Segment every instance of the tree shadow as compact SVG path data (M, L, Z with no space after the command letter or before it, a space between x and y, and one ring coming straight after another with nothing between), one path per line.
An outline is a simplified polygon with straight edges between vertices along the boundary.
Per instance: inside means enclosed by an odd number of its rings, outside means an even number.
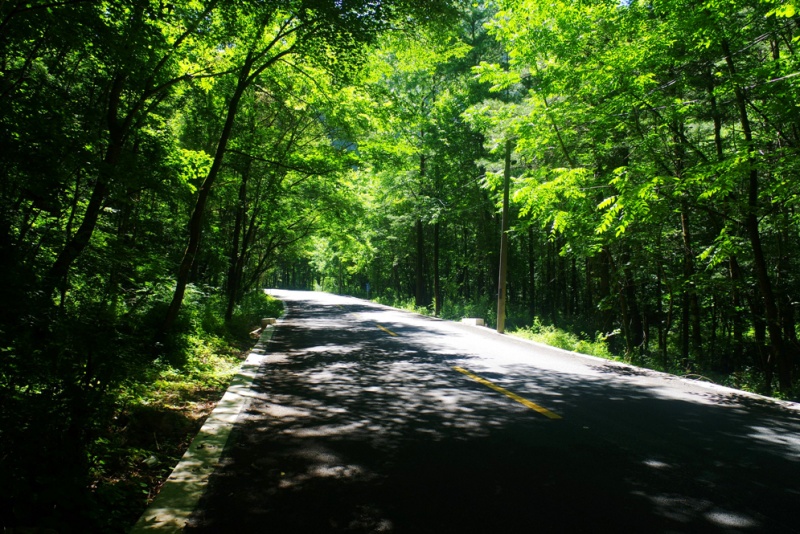
M800 494L800 421L795 414L753 407L737 398L693 392L677 395L667 388L638 382L646 378L593 371L575 375L516 361L500 362L452 348L458 330L435 331L392 320L393 312L357 304L343 306L294 306L274 336L247 408L243 411L217 471L186 532L234 531L309 532L597 532L791 532L795 528L794 507ZM456 364L562 415L564 420L551 420L451 369ZM402 335L393 337L375 328L376 322Z

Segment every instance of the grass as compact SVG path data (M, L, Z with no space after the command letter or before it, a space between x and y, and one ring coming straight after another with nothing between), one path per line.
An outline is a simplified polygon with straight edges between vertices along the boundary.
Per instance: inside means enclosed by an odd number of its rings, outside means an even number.
M101 528L110 532L123 532L133 524L149 502L156 494L225 390L238 369L243 353L220 338L191 336L186 363L179 367L156 361L146 380L131 381L122 385L118 392L118 407L110 423L94 444L93 451L92 487L98 509L95 515Z
M116 393L117 407L108 424L92 448L92 489L96 509L93 514L100 532L127 532L155 496L229 385L254 342L247 334L260 323L261 317L278 317L282 312L282 303L262 293L247 297L232 320L223 328L207 305L201 311L202 321L196 321L199 326L186 336L182 357L156 360L144 375L123 383Z
M577 335L551 325L543 325L537 316L530 327L517 328L507 334L534 341L562 349L612 360L621 360L621 358L611 353L608 347L604 336L599 335L593 340L586 334Z

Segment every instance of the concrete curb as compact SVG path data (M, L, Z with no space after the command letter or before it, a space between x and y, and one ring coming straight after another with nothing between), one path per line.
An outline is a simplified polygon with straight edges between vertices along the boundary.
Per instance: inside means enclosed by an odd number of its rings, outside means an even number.
M252 394L251 386L267 353L267 346L277 325L268 325L263 331L258 341L242 365L224 395L206 421L152 503L148 507L130 531L131 534L136 534L157 530L163 532L181 532L186 525L189 517L194 510L207 485L209 477L219 464L219 460L240 412Z

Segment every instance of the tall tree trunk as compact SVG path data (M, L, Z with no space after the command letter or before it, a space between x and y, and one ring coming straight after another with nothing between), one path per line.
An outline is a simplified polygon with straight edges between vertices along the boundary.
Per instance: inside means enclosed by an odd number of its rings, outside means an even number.
M662 262L659 258L656 276L656 307L658 338L658 349L662 359L662 363L666 368L668 363L667 342L667 336L669 328L669 319L663 308L664 290L663 291L664 283L663 279L664 275Z
M569 305L570 309L570 316L578 315L579 310L579 304L580 300L579 295L578 278L577 273L576 258L574 254L571 259L570 272L570 301Z
M424 229L422 220L418 218L415 224L416 234L416 250L417 252L415 260L415 305L420 308L428 305L425 293L424 262ZM424 180L426 175L426 158L424 154L420 156L419 171L421 184Z
M553 241L547 238L545 248L545 278L543 314L546 315L550 323L555 323L555 294L556 276L553 257Z
M694 253L692 247L688 208L688 203L684 197L681 201L681 221L683 252L683 275L684 279L682 313L682 359L688 364L690 351L696 358L702 349L701 313L695 283Z
M161 328L161 334L168 332L174 324L178 316L195 258L199 248L205 208L212 187L220 171L239 108L239 104L245 91L251 82L250 76L254 58L249 55L241 69L236 87L227 107L226 118L217 146L214 159L207 175L198 191L196 202L188 225L189 233L189 241L180 265L173 297Z
M779 314L784 337L784 343L783 348L787 364L791 370L800 348L797 336L794 308L791 296L790 281L792 276L791 247L786 244L790 242L789 230L790 223L787 219L778 235L778 254L779 262L777 270L778 274L776 286L779 290Z
M625 252L622 258L622 279L623 287L620 293L622 311L626 342L626 348L629 355L633 355L637 350L641 351L644 339L642 317L639 309L636 291L636 283L629 266L630 258L628 252Z
M741 290L740 286L741 282L741 270L735 255L731 255L729 259L729 275L731 279L733 311L732 315L733 331L733 351L731 367L731 371L736 369L742 363L744 346L742 316L741 311L742 305Z
M690 353L697 359L702 349L702 338L700 308L695 283L694 253L692 247L687 192L683 190L680 205L680 214L683 250L683 273L682 328L681 355L684 367L688 366ZM673 135L672 140L674 155L675 176L682 185L685 166L687 140L684 132L685 126L683 122L677 119L672 124Z
M425 294L424 265L424 229L422 219L417 219L415 224L416 246L415 269L415 305L419 307L423 307L427 305Z
M599 265L599 279L598 288L601 306L599 330L604 334L608 335L612 332L613 322L613 312L611 308L609 300L611 293L611 254L607 247L603 247L602 251L598 259Z
M240 242L247 209L247 185L251 164L249 160L242 171L241 181L239 189L235 215L233 237L229 255L229 263L228 274L226 283L227 303L225 315L225 320L228 321L232 320L233 311L236 304L241 278L239 270L240 263Z
M744 347L742 318L741 311L742 306L741 289L741 271L735 253L729 257L729 275L732 287L731 296L733 309L732 314L732 324L733 346L731 356L723 355L723 365L727 372L733 371L742 363ZM722 162L724 158L722 135L722 117L718 107L715 91L715 77L710 66L707 72L709 100L714 127L714 139L717 161Z
M747 295L747 301L751 314L753 326L753 333L755 341L755 363L761 367L765 375L765 383L768 390L771 390L774 374L774 358L771 357L771 349L767 342L767 327L764 315L764 305L756 287L754 293Z
M582 306L583 317L588 317L595 313L593 293L594 290L592 264L593 266L592 258L588 257L584 257L584 292Z
M718 162L723 160L723 145L721 132L722 128L722 119L721 114L718 108L715 92L715 78L710 65L706 74L709 83L707 87L711 109L711 113L714 126L714 134L715 150Z
M759 181L758 171L753 154L754 150L752 132L747 109L744 91L736 81L736 71L732 56L727 41L723 41L722 46L729 72L734 80L734 92L742 129L745 138L750 168L748 184L748 207L745 220L745 224L753 255L753 263L759 290L764 306L770 340L771 356L777 364L778 371L779 387L782 391L788 391L791 387L791 369L783 347L783 339L778 310L762 245L758 219Z
M470 285L470 272L468 267L469 261L472 257L470 249L468 245L468 235L467 228L465 225L462 229L462 237L463 251L462 255L463 267L462 266L463 274L461 288L461 296L467 301L469 301L471 296Z
M529 301L529 312L532 318L535 317L536 309L535 303L536 301L536 279L534 237L533 226L528 226L528 257L529 273L528 271L529 279L529 291L528 295Z

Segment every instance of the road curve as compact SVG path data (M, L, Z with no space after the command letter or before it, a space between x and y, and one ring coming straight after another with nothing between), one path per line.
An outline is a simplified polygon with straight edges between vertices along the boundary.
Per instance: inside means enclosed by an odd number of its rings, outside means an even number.
M219 465L185 532L353 533L616 532L800 532L796 508L800 501L800 418L792 406L529 343L478 328L423 317L352 298L319 293L272 290L288 310L276 329L246 405L239 415Z

